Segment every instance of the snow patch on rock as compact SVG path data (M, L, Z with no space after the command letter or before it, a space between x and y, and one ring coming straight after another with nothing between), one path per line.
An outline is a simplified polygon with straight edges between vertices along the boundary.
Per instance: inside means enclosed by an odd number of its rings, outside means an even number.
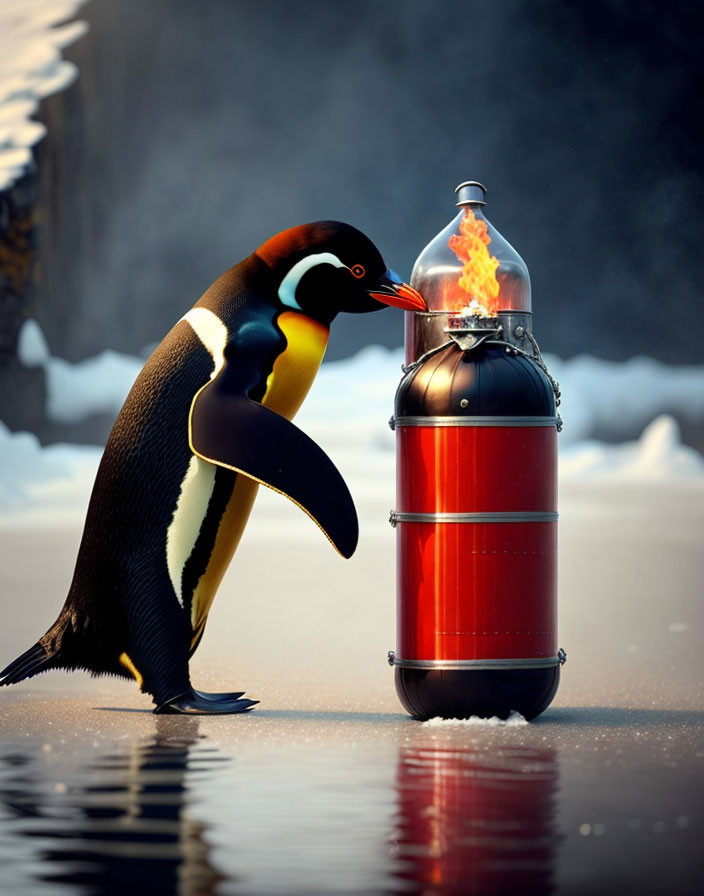
M82 5L85 0L4 0L0 5L0 190L7 190L21 177L31 160L31 147L45 135L45 125L30 119L36 112L41 99L68 86L78 75L74 64L62 58L61 50L87 32L87 23L79 20L56 26L72 17Z
M50 360L50 351L45 337L38 323L32 319L28 319L23 324L18 335L17 354L19 360L25 367L45 367Z

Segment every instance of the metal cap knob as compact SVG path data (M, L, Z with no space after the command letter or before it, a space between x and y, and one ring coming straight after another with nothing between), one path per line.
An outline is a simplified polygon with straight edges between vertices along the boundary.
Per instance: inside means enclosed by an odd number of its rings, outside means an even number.
M460 184L456 187L455 192L457 196L456 206L460 207L467 205L485 205L485 198L487 190L481 183L473 181L468 181Z

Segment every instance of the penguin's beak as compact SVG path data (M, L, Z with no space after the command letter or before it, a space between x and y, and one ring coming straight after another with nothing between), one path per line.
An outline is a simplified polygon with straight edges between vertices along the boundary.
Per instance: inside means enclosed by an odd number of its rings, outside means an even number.
M420 293L403 281L391 271L387 271L377 282L376 286L367 293L378 302L407 310L418 311L428 310L426 304Z

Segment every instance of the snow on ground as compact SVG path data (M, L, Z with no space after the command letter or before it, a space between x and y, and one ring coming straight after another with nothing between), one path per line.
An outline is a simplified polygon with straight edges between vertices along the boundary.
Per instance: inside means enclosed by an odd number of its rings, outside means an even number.
M82 5L83 0L4 0L0 5L0 190L7 190L22 175L31 159L31 147L45 135L46 130L43 124L32 120L41 99L68 86L78 76L74 64L61 58L61 50L84 34L88 28L86 22L78 21L56 26L72 17Z
M528 725L527 721L519 712L511 712L507 719L501 719L497 717L483 718L476 716L472 716L467 719L445 719L437 717L428 720L421 724L425 727L445 729L450 728L481 727L479 728L513 727Z

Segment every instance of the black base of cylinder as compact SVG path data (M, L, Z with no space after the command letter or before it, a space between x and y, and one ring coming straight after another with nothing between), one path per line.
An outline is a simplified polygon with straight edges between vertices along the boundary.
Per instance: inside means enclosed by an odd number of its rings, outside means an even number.
M557 691L561 668L557 665L544 669L488 670L430 670L395 666L396 690L401 703L413 718L423 721L434 717L464 719L471 716L507 718L513 710L529 720L535 718L549 706Z

